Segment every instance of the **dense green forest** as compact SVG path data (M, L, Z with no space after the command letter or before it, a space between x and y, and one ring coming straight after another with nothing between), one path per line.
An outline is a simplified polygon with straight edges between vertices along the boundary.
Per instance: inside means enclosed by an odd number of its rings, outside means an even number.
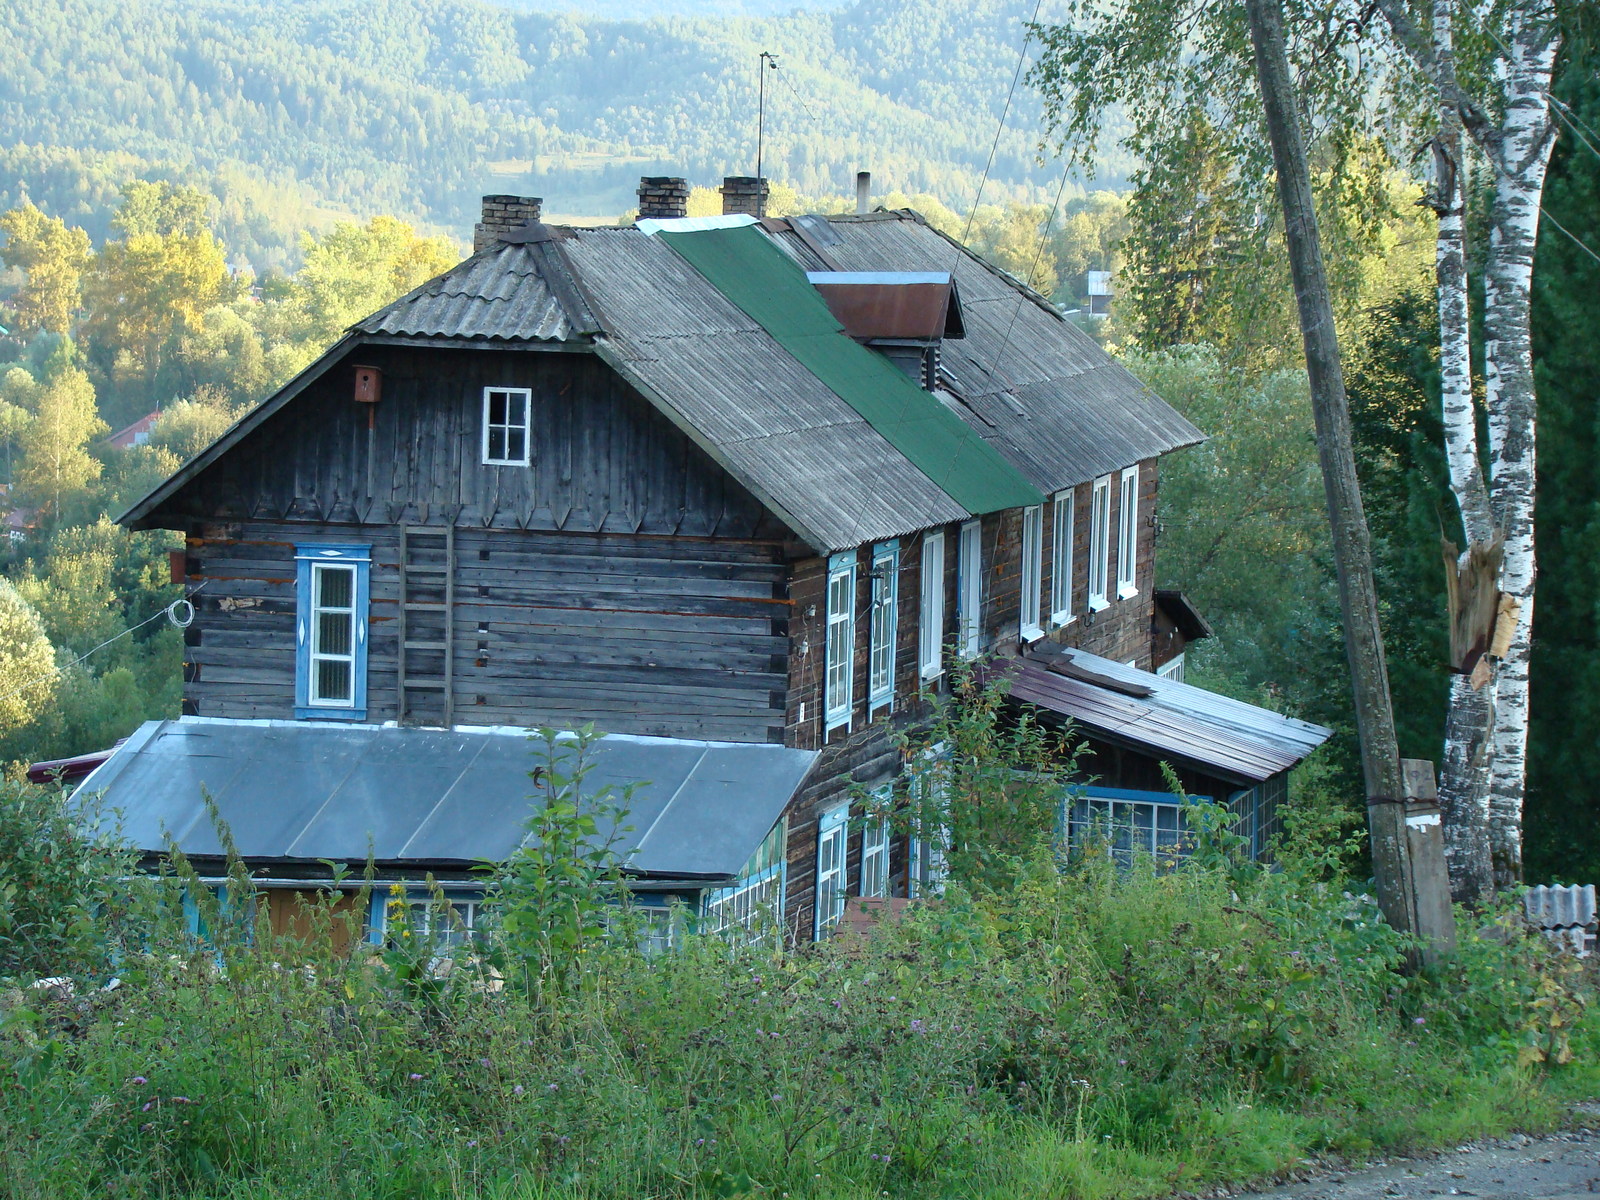
M681 174L701 185L754 170L759 52L770 49L782 67L768 72L764 171L808 195L845 194L858 169L871 169L884 189L933 193L962 209L975 198L1005 97L1029 7L1014 0L893 0L771 18L717 17L616 20L515 9L478 0L308 0L298 3L229 0L178 6L147 0L19 0L0 11L0 119L0 209L30 200L103 239L122 184L137 176L197 184L225 198L217 227L230 252L259 270L294 266L300 230L326 227L336 215L394 213L432 230L464 230L483 192L541 194L553 214L609 217L629 207L640 174ZM1041 199L1060 170L1037 162L1037 102L1020 89L983 196L991 202Z

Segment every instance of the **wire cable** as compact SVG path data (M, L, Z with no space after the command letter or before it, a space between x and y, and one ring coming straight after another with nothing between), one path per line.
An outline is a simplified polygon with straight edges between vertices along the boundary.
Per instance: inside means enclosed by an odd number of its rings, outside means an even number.
M961 239L962 246L966 245L993 164L1023 67L1026 61L1027 51L1031 43L1032 27L1036 24L1043 0L1035 0L1032 16L1028 24L1028 31L1019 52L1017 64L1008 90L988 157Z
M58 678L67 671L81 664L96 653L164 617L176 628L185 629L192 623L195 613L191 598L204 589L209 581L204 581L180 598L146 618L100 643L68 663L55 667L7 693L0 695L0 704L8 701L45 683Z

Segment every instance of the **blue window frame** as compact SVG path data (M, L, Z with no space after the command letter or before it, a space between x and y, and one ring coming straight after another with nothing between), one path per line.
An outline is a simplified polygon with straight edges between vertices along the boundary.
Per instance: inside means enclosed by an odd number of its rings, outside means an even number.
M296 601L296 718L365 720L367 713L367 655L371 552L369 546L321 544L296 545L297 584Z
M1188 855L1192 842L1181 812L1183 803L1205 799L1196 795L1183 802L1172 793L1089 786L1069 788L1062 807L1067 846L1076 852L1102 845L1119 866L1131 867L1138 854L1150 855L1169 864Z

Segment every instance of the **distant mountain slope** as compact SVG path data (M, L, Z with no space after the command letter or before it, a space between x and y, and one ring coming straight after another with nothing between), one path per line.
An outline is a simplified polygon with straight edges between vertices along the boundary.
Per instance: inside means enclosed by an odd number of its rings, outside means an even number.
M555 213L605 214L629 207L639 174L673 172L707 184L754 169L756 57L763 48L777 53L783 69L768 75L766 173L808 194L844 194L857 168L871 168L882 187L935 192L957 207L971 203L1032 6L1017 0L883 0L772 17L677 17L616 21L468 0L200 0L12 0L0 12L0 130L0 204L15 203L22 183L37 202L93 227L104 222L103 194L138 164L169 164L174 172L230 181L248 199L235 218L254 232L241 243L269 251L278 207L400 213L463 233L484 190L537 191ZM1020 88L985 199L1038 195L1058 169L1032 161L1038 134L1038 100Z

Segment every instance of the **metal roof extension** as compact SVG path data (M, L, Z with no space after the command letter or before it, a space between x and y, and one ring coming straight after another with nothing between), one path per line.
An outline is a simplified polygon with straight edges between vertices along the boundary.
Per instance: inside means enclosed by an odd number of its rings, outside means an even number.
M503 860L523 842L534 789L529 774L537 763L527 731L486 728L428 729L298 722L186 718L146 723L80 786L84 796L100 793L99 809L120 812L120 833L146 854L165 853L170 835L189 857L218 857L223 850L202 797L209 794L246 861L365 861L369 851L383 867L444 867ZM594 747L587 789L637 784L617 846L629 871L640 875L714 881L732 879L771 830L818 756L780 746L610 735Z
M990 669L1010 679L1009 696L1066 717L1085 730L1161 758L1193 764L1218 777L1244 784L1259 783L1297 764L1331 736L1332 730L1084 652L1060 648L1031 657L999 661ZM1100 676L1143 695L1089 682L1087 674ZM1051 669L1053 658L1077 668L1070 677Z

